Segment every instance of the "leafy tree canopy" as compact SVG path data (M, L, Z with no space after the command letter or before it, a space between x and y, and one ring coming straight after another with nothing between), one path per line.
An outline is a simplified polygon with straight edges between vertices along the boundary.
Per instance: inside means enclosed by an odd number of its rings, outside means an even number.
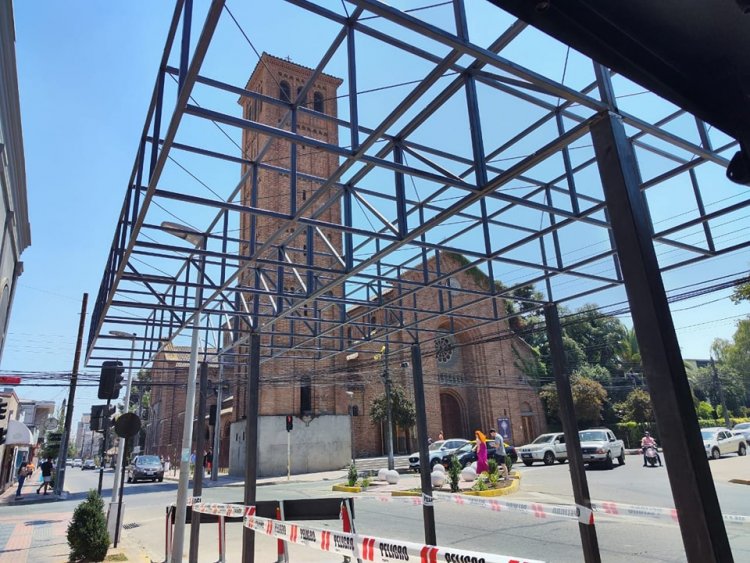
M607 399L607 392L600 383L588 378L574 375L571 379L571 387L576 415L579 421L592 425L598 425L602 418L602 410ZM544 401L548 414L556 418L559 410L559 401L556 387L553 383L543 386L539 397Z
M408 398L404 389L398 385L391 388L391 398L392 420L395 425L402 428L411 428L416 422L416 410L412 401ZM373 401L370 410L370 418L374 423L378 424L387 420L387 409L385 392Z
M650 395L645 389L637 388L629 393L625 401L617 405L616 410L620 412L624 420L641 423L653 421L654 419Z

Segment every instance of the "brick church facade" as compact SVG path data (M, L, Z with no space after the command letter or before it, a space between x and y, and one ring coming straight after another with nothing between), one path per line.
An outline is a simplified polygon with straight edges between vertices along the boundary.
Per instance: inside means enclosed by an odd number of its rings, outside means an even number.
M478 328L465 327L462 320L445 316L423 320L425 328L453 333L421 346L429 436L435 439L441 431L446 438L473 436L474 430L495 428L500 417L510 419L513 443L525 443L547 429L543 409L535 389L526 382L517 362L531 353L527 344L511 332L506 321L492 322ZM383 375L387 367L393 386L403 387L408 397L414 399L409 352L382 353L381 345L364 340L358 327L345 334L347 350L318 361L294 349L261 364L260 416L296 415L299 423L331 414L351 423L357 456L382 455L386 452L384 428L370 421L371 403L385 392ZM258 168L256 184L243 187L243 204L257 206L286 215L305 205L316 211L314 195L320 184L314 178L328 178L338 165L338 158L330 153L298 144L293 155L289 141L274 139L263 160L280 168ZM312 70L264 53L250 78L246 90L293 102L311 75ZM154 386L152 393L153 425L163 427L146 446L159 455L171 455L179 437L162 429L166 424L181 435L185 390ZM314 235L289 224L286 251L294 262L304 262L310 252L315 265L331 269L343 246L340 233L319 229ZM306 317L338 318L339 308L331 306L315 312L302 309L275 324L272 333L261 333L261 346L279 351L301 342ZM227 379L233 381L223 406L220 427L223 465L232 437L231 424L245 417L245 373L241 368ZM337 90L342 80L322 73L306 94L307 107L327 116L337 116ZM295 125L300 135L338 145L338 128L334 120L298 111ZM239 100L245 118L289 130L291 125L281 120L287 109L245 96ZM242 241L255 239L260 246L280 227L279 219L267 215L241 218ZM304 292L307 280L297 278L289 267L277 278L269 274L266 282L272 287L282 286L285 293ZM187 363L168 362L166 357L154 363L153 373L170 380L185 378ZM446 289L422 289L417 295L416 310L439 310L439 302L446 298ZM247 159L254 160L268 138L247 128L242 135ZM428 263L428 275L458 269L461 258L443 253ZM483 276L477 271L457 274L450 279L451 288L479 289ZM407 453L415 449L415 429L399 429L394 436L396 452ZM400 330L390 337L389 350L407 350L411 336ZM456 306L466 299L465 315L477 314L486 304L470 304L466 295L456 291L450 296ZM332 224L341 224L340 205L331 205L317 217ZM373 330L389 324L382 308L367 318ZM382 301L399 307L394 291L384 290ZM424 275L407 271L393 285ZM294 159L298 173L293 182L287 170ZM267 313L271 305L261 297L257 307ZM326 283L324 269L315 283ZM249 286L254 282L248 276L239 283ZM251 252L246 243L239 249L244 255ZM251 308L253 295L248 292L245 299ZM322 346L334 346L333 342L320 341Z

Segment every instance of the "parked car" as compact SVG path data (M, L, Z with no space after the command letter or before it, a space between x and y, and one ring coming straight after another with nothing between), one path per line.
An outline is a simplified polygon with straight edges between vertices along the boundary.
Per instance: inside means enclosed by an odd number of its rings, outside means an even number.
M740 423L735 425L732 430L733 434L741 433L746 443L746 445L750 445L750 421L745 423Z
M475 441L471 441L453 452L444 455L441 461L446 468L450 467L451 457L456 456L462 467L468 466L475 461L477 461L476 447ZM496 456L496 448L491 440L486 443L487 447L488 460L493 458L500 462L499 456ZM506 455L510 457L514 464L517 461L518 457L515 447L505 443Z
M96 469L96 465L94 461L95 460L90 459L83 461L81 468L83 470L94 470Z
M747 445L742 435L734 435L729 429L720 427L701 428L701 433L707 457L714 459L718 459L723 455L731 453L736 453L740 456L746 455L747 451Z
M546 465L551 465L556 461L563 463L567 460L567 452L563 433L551 433L540 435L529 444L521 446L519 449L521 459L526 466L530 466L536 461L541 461Z
M612 469L614 459L618 460L619 465L625 465L625 450L623 441L616 439L613 432L606 428L594 428L580 431L579 435L581 446L583 461L590 464L601 464L608 469Z
M67 459L66 460L66 464L64 465L71 467L73 466L73 459L69 458Z
M447 440L439 440L434 442L429 446L428 450L430 462L430 468L441 462L444 455L451 452L468 443L468 440L462 439L449 439ZM411 470L419 471L420 465L419 452L414 452L409 457L409 465Z
M78 468L82 467L83 461L83 460L79 458L80 459L74 459L73 462L73 466L74 468L78 467Z
M164 475L164 469L159 457L155 455L140 455L133 458L132 463L128 466L127 483L134 483L140 480L150 480L153 482L157 481L162 482Z

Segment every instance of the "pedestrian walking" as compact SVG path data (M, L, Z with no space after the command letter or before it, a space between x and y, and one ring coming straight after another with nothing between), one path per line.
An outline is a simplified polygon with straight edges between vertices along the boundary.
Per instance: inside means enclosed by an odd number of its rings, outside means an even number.
M42 473L42 483L37 490L38 495L43 487L44 490L44 496L48 494L47 490L51 483L52 477L53 466L51 458L48 457L40 466Z
M17 475L18 481L18 487L16 493L16 498L20 497L22 489L27 476L31 474L30 473L28 463L24 461L19 468Z

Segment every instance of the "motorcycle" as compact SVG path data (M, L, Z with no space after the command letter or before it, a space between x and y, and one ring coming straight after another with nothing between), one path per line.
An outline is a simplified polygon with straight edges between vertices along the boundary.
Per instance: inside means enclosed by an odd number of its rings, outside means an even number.
M658 461L657 456L657 451L655 446L647 446L642 449L642 451L645 456L646 463L648 463L651 467L655 467Z

